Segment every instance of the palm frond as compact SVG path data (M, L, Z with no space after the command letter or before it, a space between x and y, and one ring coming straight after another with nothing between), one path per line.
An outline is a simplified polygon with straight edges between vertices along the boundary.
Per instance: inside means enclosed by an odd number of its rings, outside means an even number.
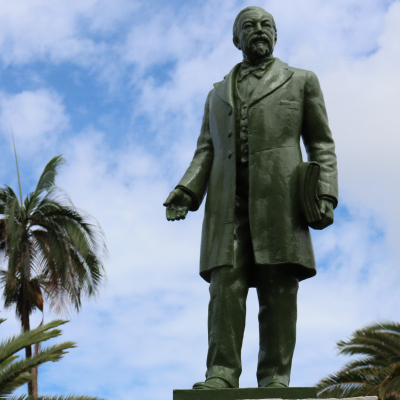
M378 322L374 322L371 324L358 331L356 331L353 335L359 334L358 333L358 332L367 331L384 331L388 333L395 334L399 335L400 338L400 323L386 320Z
M42 200L42 192L38 191L35 191L30 193L25 197L24 204L25 211L28 217L34 212L41 202Z
M21 307L24 301L29 315L37 308L43 312L43 298L42 294L40 276L34 277L36 278L26 279L23 275L17 274L12 281L8 278L9 272L4 270L0 270L0 282L3 287L3 293L4 307L8 309L15 306L16 315L20 318L22 314L22 310Z
M6 185L0 189L0 214L5 215L9 214L8 213L7 211L13 203L15 199L18 201L17 197L13 189Z
M27 372L22 372L19 374L14 376L13 380L3 385L0 379L0 399L8 399L12 392L14 391L25 384L31 381L33 377L31 373Z
M0 343L0 363L1 363L8 358L27 346L31 345L35 343L41 342L60 336L61 332L60 330L55 328L68 322L63 320L54 320L44 325L18 335L15 335L5 340Z
M386 332L374 331L365 331L362 336L354 337L349 342L340 341L338 344L340 354L345 354L349 355L360 354L361 350L365 354L369 353L371 355L379 354L384 357L395 358L400 359L400 349L399 345L400 341L400 336L398 337Z
M17 397L12 397L8 400L106 400L103 398L101 398L89 396L83 396L69 395L63 396L65 395L57 396L38 396L37 398L33 398L29 396L25 395Z
M377 322L354 332L351 338L346 341L341 341L337 343L339 354L354 355L361 355L361 357L346 363L342 369L336 373L332 374L317 383L318 396L323 398L334 397L351 397L376 395L382 400L395 400L400 398L400 324L386 321Z
M12 137L13 144L15 157L17 172L18 181L20 196L20 204L22 205L23 198L22 193L21 181L20 177L18 161L16 148L14 136L12 127L10 122L10 125Z
M380 389L380 398L384 399L385 398L387 393L390 392L392 395L395 391L395 393L400 394L400 392L395 390L396 388L398 389L400 385L400 363L396 363L398 364L393 364L388 367L392 370L386 374L385 378L382 383Z
M55 362L60 360L66 352L67 349L76 347L75 343L71 342L64 342L42 350L30 358L15 362L0 372L0 397L9 395L18 387L26 383L32 378L30 374L31 369L46 362L50 361Z
M364 357L354 360L349 361L348 363L344 364L343 369L349 370L366 369L370 368L383 367L387 366L387 360L381 358L375 357L369 356L371 357Z
M2 362L0 364L0 371L8 366L15 360L20 357L17 355L13 355L6 359Z
M388 382L386 389L386 396L394 395L400 397L400 378L398 375L397 377Z
M44 202L31 218L35 217L35 225L41 227L33 231L37 259L42 268L41 273L47 282L42 286L47 295L55 300L51 305L55 304L60 296L65 300L66 288L69 293L69 300L62 303L71 303L79 311L82 293L89 297L96 294L104 276L103 260L108 256L104 241L104 237L101 229L88 222L84 213L79 214L76 210L68 206L57 204L51 198L48 202Z
M356 371L342 370L334 374L332 374L318 382L317 386L318 397L325 398L342 398L360 396L365 396L369 393L373 392L378 386L376 383L369 380L370 374L366 371Z
M51 189L55 184L55 179L59 173L59 168L66 163L64 158L60 155L50 160L44 169L39 179L35 192L41 192L45 190L47 191Z

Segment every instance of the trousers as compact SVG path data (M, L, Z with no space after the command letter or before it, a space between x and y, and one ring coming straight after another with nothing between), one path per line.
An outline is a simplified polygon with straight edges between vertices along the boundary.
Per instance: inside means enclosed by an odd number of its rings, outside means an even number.
M239 378L242 371L241 358L241 351L245 326L247 294L250 287L256 287L259 304L259 350L257 370L258 387L265 387L272 383L280 383L287 386L289 385L292 360L296 339L297 303L298 279L295 275L293 266L289 264L271 265L256 265L254 259L248 212L248 169L246 164L237 167L237 179L234 236L234 266L220 266L212 271L209 289L210 295L208 314L208 347L206 379L217 377L224 380L233 388L239 387Z

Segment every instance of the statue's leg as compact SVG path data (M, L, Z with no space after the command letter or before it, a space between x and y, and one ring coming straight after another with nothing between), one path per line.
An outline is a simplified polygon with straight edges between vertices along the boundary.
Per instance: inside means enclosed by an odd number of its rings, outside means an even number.
M254 262L248 218L247 201L243 201L237 195L236 200L234 242L234 265L215 268L211 275L209 313L208 319L209 341L209 347L207 359L207 380L211 378L221 378L228 382L231 387L239 387L239 377L242 371L241 358L241 350L245 326L246 308L246 302L249 285L249 272L254 266Z
M289 265L267 266L260 265L257 269L257 290L259 302L259 318L260 346L257 373L258 387L266 387L270 385L277 386L289 386L291 366L296 339L297 303L298 280L294 275Z

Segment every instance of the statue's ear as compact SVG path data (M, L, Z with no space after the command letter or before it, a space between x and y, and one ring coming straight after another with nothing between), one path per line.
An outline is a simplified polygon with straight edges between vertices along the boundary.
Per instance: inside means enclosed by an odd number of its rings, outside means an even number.
M236 47L240 50L241 50L240 43L239 45L239 40L237 36L233 36L233 42Z

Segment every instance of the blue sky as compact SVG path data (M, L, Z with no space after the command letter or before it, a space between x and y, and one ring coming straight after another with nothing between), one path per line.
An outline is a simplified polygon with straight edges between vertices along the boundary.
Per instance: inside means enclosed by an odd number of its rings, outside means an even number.
M248 4L262 6L274 15L279 33L274 55L294 66L315 71L320 79L337 148L341 197L333 227L312 234L319 274L300 284L298 335L292 375L292 386L307 386L339 368L347 360L336 356L335 343L369 322L381 319L398 320L400 235L398 136L400 41L400 1L354 0L213 1L51 0L1 1L0 23L0 138L1 142L0 183L18 188L9 125L13 126L19 156L24 194L32 190L44 165L54 156L62 153L68 162L58 180L76 205L96 217L105 231L110 255L107 267L108 281L97 300L84 303L81 313L70 315L71 322L65 327L63 338L79 343L60 363L40 368L39 389L40 393L70 393L95 395L117 400L171 398L173 388L187 388L203 378L205 370L208 285L198 276L198 261L203 208L179 223L167 223L162 203L185 170L193 154L206 96L213 83L222 79L242 57L232 43L232 23L237 13ZM243 349L242 387L257 385L255 375L258 340L256 295L249 292L247 325ZM13 311L1 311L9 320L2 325L2 336L20 330ZM45 321L57 317L45 307ZM39 323L41 315L32 316L32 325Z

